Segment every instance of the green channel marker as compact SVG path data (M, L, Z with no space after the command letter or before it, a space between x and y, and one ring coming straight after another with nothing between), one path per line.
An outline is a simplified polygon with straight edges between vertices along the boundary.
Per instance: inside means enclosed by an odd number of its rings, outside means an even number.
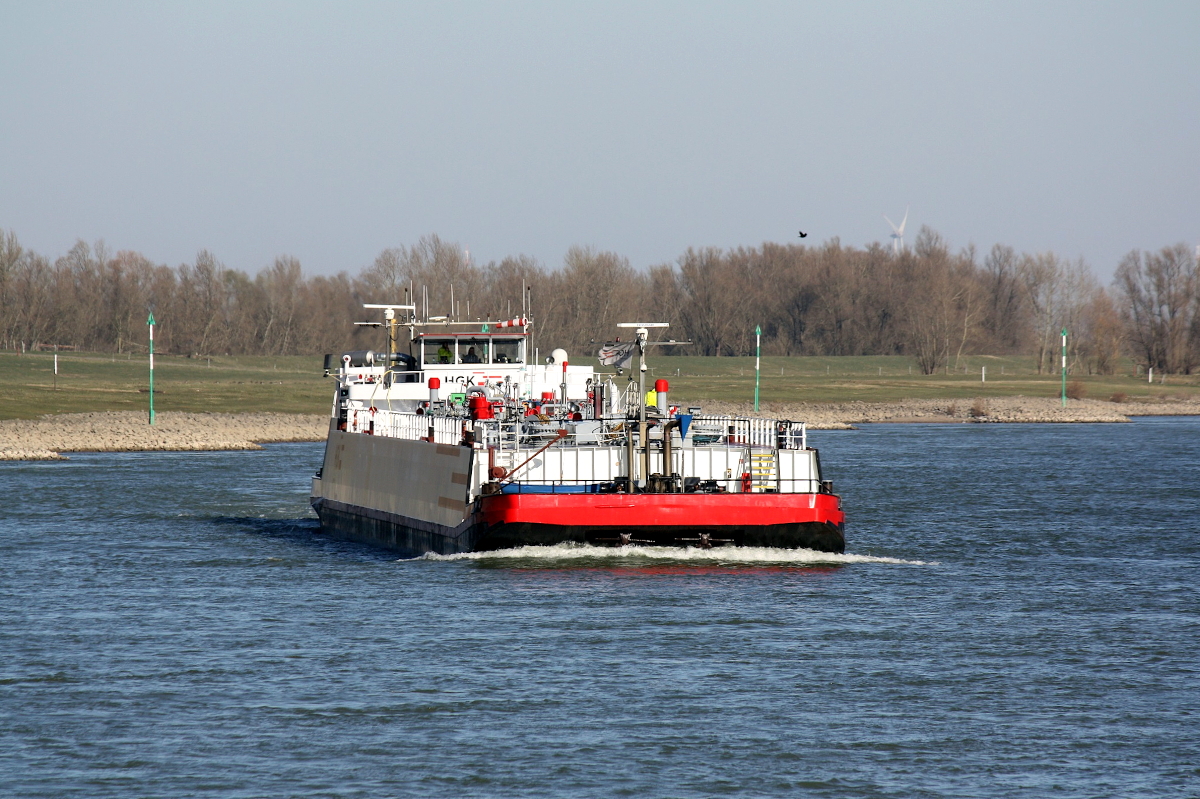
M1067 406L1066 386L1067 342L1067 329L1063 327L1062 332L1062 408Z
M154 405L153 401L154 397L154 328L155 322L152 311L148 317L149 335L149 424L153 426L155 418Z
M761 343L761 326L756 326L756 383L755 388L754 411L759 412L759 391L760 369Z

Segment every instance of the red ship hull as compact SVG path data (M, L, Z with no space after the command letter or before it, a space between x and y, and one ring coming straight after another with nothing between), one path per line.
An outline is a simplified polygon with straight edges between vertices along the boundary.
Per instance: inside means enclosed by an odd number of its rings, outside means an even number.
M475 549L490 550L524 545L553 544L569 541L600 545L628 543L662 545L799 547L838 553L844 552L844 515L836 494L729 493L609 494L499 494L480 497L475 516L477 532Z

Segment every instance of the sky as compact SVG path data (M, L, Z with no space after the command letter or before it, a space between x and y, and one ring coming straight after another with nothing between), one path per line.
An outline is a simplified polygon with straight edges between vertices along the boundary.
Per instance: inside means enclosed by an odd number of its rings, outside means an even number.
M0 0L0 230L13 230L25 247L55 258L81 238L178 266L206 248L229 267L255 274L282 254L298 258L307 274L357 273L382 251L433 234L468 247L476 264L524 253L555 269L573 244L618 252L640 268L674 261L689 247L732 247L798 241L819 245L837 236L844 246L884 242L908 209L907 243L927 224L957 249L972 244L983 254L995 243L1084 260L1105 280L1128 251L1200 241L1200 2L866 2L496 3L234 2L65 3Z

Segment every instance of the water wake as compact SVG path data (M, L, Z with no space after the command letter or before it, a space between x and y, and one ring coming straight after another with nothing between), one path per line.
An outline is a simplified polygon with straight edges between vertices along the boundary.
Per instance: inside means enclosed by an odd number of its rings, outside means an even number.
M873 563L908 565L937 565L931 562L870 555L826 553L808 549L788 549L757 547L735 547L706 549L650 546L600 547L583 544L566 543L550 546L528 546L494 551L461 553L452 555L426 554L419 559L435 561L459 561L466 560L498 565L507 564L570 565L599 564L612 565L626 563L632 565L661 564L695 564L733 566L778 565L792 566Z

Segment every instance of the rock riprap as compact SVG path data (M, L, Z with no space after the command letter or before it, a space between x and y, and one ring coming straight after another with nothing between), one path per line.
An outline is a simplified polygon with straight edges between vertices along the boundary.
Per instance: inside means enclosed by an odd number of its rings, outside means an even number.
M1097 423L1128 422L1131 416L1178 415L1200 415L1200 401L1138 402L1115 403L1101 400L1069 400L1065 408L1059 398L1009 396L972 399L911 399L892 402L871 402L766 404L757 415L751 412L749 404L719 403L703 403L704 413L721 413L789 419L806 422L810 429L845 429L855 424L893 422L931 423L938 422L1011 423Z
M58 460L64 452L99 451L180 451L253 450L268 442L322 441L328 433L328 416L267 413L221 414L162 412L151 427L144 412L99 412L91 413L51 415L31 420L0 420L0 460ZM1099 400L1069 400L1065 409L1057 398L1017 396L974 399L917 399L877 403L864 402L793 404L767 403L758 414L751 413L749 404L702 402L705 414L751 415L805 421L811 429L845 429L857 424L887 422L1066 423L1127 422L1131 416L1172 415L1200 415L1200 400L1113 403Z
M259 449L262 443L278 442L322 441L327 435L329 421L328 416L267 413L220 414L165 412L156 415L154 426L149 424L145 412L97 412L90 413L50 415L30 420L0 420L0 460L42 460L61 459L63 452L103 451L198 451Z

